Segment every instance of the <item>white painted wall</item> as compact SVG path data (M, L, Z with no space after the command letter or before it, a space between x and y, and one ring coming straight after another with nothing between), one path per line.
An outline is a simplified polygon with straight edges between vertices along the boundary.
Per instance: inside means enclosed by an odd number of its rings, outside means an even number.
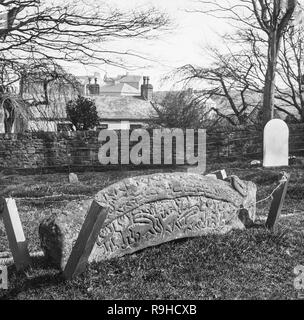
M56 132L57 130L57 123L53 121L29 121L28 125L28 129L31 131L37 131ZM106 125L108 126L108 130L129 130L131 129L131 125L143 125L143 123L130 121L106 121L101 123L102 125Z
M112 122L104 123L108 125L108 130L129 130L130 128L130 122L128 121L121 121L117 122Z
M101 125L106 125L108 126L108 130L129 130L131 129L131 125L135 125L144 126L144 123L131 121L106 121L101 123L103 124Z
M29 121L28 125L28 129L31 131L39 131L52 132L56 132L57 130L57 126L56 122L52 121Z

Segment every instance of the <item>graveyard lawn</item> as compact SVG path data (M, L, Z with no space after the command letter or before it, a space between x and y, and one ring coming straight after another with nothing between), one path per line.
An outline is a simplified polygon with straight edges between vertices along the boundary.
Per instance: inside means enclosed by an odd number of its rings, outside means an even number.
M281 217L278 234L274 235L263 228L236 231L220 236L212 235L199 238L182 240L147 249L132 255L98 264L88 266L85 273L71 281L65 281L60 273L41 258L33 258L33 268L24 274L16 272L14 266L9 267L9 291L0 290L0 299L169 299L297 299L298 293L294 288L294 268L299 265L304 265L304 169L294 166L284 170L292 175ZM151 171L125 171L102 173L90 172L78 174L79 183L69 184L68 174L34 175L30 176L12 175L0 175L0 196L11 196L15 198L31 252L40 251L38 232L39 222L52 212L61 211L68 206L73 215L73 209L78 209L92 196L104 187L123 178L130 176L155 173ZM234 174L245 180L250 180L256 183L258 187L257 200L265 199L276 186L280 169L249 168L239 163L228 164L213 164L208 171L226 168L229 175ZM257 205L257 212L259 223L264 223L271 203L271 199ZM1 220L0 225L0 252L9 251L6 235Z

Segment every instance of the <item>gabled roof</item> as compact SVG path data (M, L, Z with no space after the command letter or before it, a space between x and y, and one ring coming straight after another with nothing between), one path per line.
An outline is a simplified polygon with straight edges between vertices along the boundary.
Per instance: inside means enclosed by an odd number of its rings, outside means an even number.
M110 85L102 86L100 89L100 94L112 93L125 94L137 94L138 92L138 90L134 89L135 88L125 83L119 83L115 85Z
M155 111L150 102L139 97L127 96L118 96L120 97L112 96L96 96L94 98L97 110L99 117L103 120L148 120L151 115L155 115Z
M124 76L119 80L121 84L122 83L129 83L140 82L142 78L141 76L133 75L128 75Z

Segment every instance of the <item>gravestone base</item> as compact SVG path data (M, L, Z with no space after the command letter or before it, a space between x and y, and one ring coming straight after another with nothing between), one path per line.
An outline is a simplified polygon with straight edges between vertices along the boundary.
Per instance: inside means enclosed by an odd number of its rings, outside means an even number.
M55 213L43 220L39 227L39 232L41 247L47 260L52 263L57 267L63 270L67 262L73 247L77 239L82 226L84 222L86 213L91 204L92 201L84 200L81 206L68 205L64 211L60 213Z
M97 261L98 262L131 254L142 249L178 239L196 237L212 234L223 234L235 229L245 229L245 225L239 217L241 211L248 211L248 217L253 221L255 220L256 206L256 186L251 182L242 181L235 177L231 177L230 181L224 181L196 174L176 173L169 174L158 174L125 179L100 191L94 199L100 206L109 208L107 215L101 228L94 246L88 259L89 262ZM60 269L64 270L85 218L86 209L82 211L59 214L52 216L41 223L39 230L41 245L45 253Z

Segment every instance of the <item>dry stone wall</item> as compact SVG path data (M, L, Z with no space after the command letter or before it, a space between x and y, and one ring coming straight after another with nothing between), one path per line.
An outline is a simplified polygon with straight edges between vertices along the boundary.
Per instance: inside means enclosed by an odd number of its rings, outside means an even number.
M9 168L13 169L58 168L65 166L101 166L98 160L98 152L100 145L98 142L98 132L94 131L89 131L85 132L74 132L48 133L38 132L19 134L0 134L0 170ZM242 158L255 159L262 159L263 143L263 133L258 131L241 130L231 133L217 133L207 134L207 162L216 159L238 159ZM290 128L290 154L304 156L304 125L293 125L288 128Z

